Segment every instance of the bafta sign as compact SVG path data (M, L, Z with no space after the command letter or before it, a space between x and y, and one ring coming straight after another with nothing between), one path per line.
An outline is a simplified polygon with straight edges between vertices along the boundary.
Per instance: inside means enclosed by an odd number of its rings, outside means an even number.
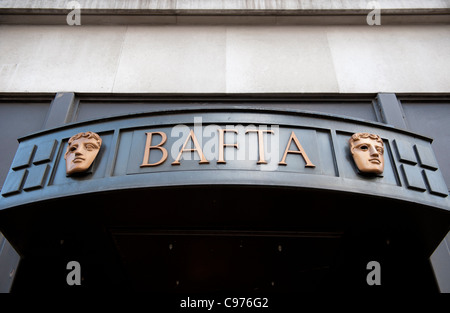
M384 170L384 145L382 140L379 135L367 133L354 133L349 140L350 151L359 173L365 175L381 175ZM101 147L102 140L98 134L89 131L76 134L69 139L67 149L64 157L66 161L66 173L68 177L77 174L90 173L92 165ZM167 135L163 132L151 132L146 134L147 138L145 145L145 151L143 161L140 167L151 167L160 165L165 162L168 157L168 152L163 146L167 139ZM209 164L205 157L192 129L184 144L172 165L180 165L180 159L183 152L197 152L200 157L200 164ZM300 154L306 162L305 167L316 167L309 159L306 153L294 133L292 132L279 165L287 165L285 160L288 153ZM223 156L223 149L228 146L239 148L238 143L228 144L224 144L224 133L232 131L237 133L237 130L231 129L219 130L219 159L217 163L226 163ZM153 163L149 163L149 154L152 149L159 149L162 153L162 158L157 162ZM259 140L260 144L260 158L257 164L265 164L264 155L263 141ZM152 138L155 133L162 137L160 144L152 145ZM189 149L184 148L191 139L195 148ZM297 150L290 150L291 142L295 143ZM261 140L263 133L258 133L259 138Z

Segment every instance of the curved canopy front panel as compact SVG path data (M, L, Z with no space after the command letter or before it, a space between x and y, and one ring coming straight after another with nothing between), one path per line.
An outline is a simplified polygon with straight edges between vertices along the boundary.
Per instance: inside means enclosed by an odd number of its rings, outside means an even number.
M328 115L294 111L261 110L240 108L216 108L205 110L176 110L147 114L129 115L74 124L34 134L20 139L20 144L1 193L0 205L3 209L44 200L89 193L139 188L210 185L239 185L292 187L339 191L384 197L417 203L449 211L448 191L431 147L431 139L384 125ZM382 142L382 149L371 163L379 167L381 153L384 160L382 171L366 172L360 167L348 141L356 133L378 135ZM97 133L101 142L94 156L81 155L72 166L93 161L73 174L68 168L70 160L69 139L75 135L88 132ZM75 146L81 145L83 137L79 136Z

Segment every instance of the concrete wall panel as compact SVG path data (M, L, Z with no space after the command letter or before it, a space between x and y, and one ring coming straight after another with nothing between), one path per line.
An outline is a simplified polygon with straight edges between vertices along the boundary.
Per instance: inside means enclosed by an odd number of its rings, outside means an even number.
M322 27L259 27L255 28L243 27L228 28L227 35L227 92L233 93L258 92L339 92L338 83L336 79L333 62L327 41L327 29Z
M124 38L126 27L85 27L81 28L67 27L37 26L33 27L21 26L9 27L3 25L0 29L0 65L1 69L0 84L1 91L22 92L42 92L69 91L110 92L114 81L118 65L120 53ZM14 70L3 70L14 66Z
M110 87L114 92L225 92L225 39L226 29L222 27L136 27L128 27L127 35L124 41L114 85Z
M52 92L69 91L80 92L195 93L314 92L367 93L386 92L450 92L450 64L447 57L450 53L450 28L445 25L423 26L207 26L14 26L1 25L0 30L0 92Z

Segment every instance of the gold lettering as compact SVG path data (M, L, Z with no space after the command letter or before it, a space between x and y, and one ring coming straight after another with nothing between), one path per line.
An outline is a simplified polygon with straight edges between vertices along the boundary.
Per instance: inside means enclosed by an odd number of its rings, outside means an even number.
M315 167L315 166L309 159L307 155L296 136L294 132L292 131L282 159L279 163L279 165L287 165L287 163L285 162L287 154L289 153L300 154L303 158L306 163L305 167ZM296 145L298 150L289 150L292 141L294 141L295 145Z
M199 155L201 160L200 160L199 164L209 164L209 162L205 157L196 137L194 132L191 128L191 130L187 138L178 155L175 161L170 164L175 165L180 165L180 161L179 161L181 157L183 152L197 152ZM191 138L195 148L193 149L185 149L186 146Z
M246 134L250 132L257 132L258 134L259 153L259 159L257 163L258 164L267 164L267 162L265 159L264 149L264 145L263 136L264 132L270 133L274 133L274 131L270 130L248 130L247 129Z
M161 146L166 142L167 138L167 135L163 132L148 132L150 133L146 133L147 138L145 148L143 161L140 167L148 167L157 166L165 162L168 156L168 153L166 149ZM162 157L159 161L155 163L149 164L150 152L151 149L158 149L163 153ZM153 134L159 134L162 138L160 143L156 145L153 146L151 145Z
M227 132L233 132L237 134L238 134L238 131L234 129L218 129L219 133L219 158L217 162L219 164L226 164L226 162L224 159L224 147L228 146L229 147L234 147L237 149L239 149L238 143L230 144L225 144L224 141L224 133Z

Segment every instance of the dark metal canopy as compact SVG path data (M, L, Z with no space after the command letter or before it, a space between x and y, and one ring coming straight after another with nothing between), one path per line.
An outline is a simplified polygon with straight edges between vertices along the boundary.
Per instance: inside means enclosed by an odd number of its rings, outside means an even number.
M365 264L373 259L385 262L392 288L408 277L408 270L425 262L450 228L449 203L446 186L431 148L431 139L381 124L329 115L304 112L219 107L212 109L187 109L123 116L73 124L20 138L20 145L1 193L0 229L29 265L28 276L37 263L51 272L51 279L58 280L65 272L52 272L51 268L58 268L72 259L81 259L88 269L86 279L94 285L128 281L135 289L179 291L213 289L224 290L240 286L242 290L305 290L315 285L318 289L334 288L340 278L364 283ZM357 131L379 134L385 146L385 166L383 175L368 176L359 174L348 149L348 138ZM89 173L81 176L66 176L64 156L68 139L76 133L93 131L102 137L101 149ZM279 164L285 152L297 149L295 145L287 146L293 132L305 153L287 153L286 165ZM207 162L203 162L193 140L186 144L191 129ZM219 129L231 130L223 137L226 146L221 146ZM225 150L223 163L217 162L221 147ZM167 150L167 159L158 147L158 143ZM149 132L154 136L151 143L146 142ZM181 151L180 164L174 164ZM307 166L306 154L313 166ZM168 137L164 142L162 132ZM239 149L231 145L238 143Z

